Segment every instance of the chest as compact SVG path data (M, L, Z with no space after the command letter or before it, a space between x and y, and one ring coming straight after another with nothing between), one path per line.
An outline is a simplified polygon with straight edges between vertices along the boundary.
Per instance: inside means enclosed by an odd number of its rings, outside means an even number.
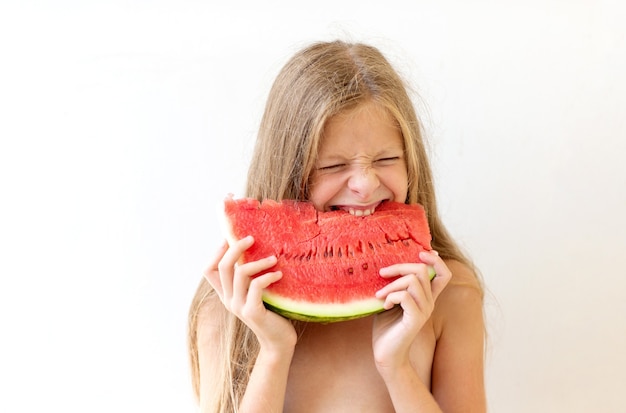
M300 412L304 413L323 412L394 412L385 384L376 369L372 349L372 333L371 318L326 325L313 324L306 326L295 352L290 371L286 395L285 412ZM435 345L435 336L430 322L424 327L411 349L411 362L426 385L430 386L430 377Z

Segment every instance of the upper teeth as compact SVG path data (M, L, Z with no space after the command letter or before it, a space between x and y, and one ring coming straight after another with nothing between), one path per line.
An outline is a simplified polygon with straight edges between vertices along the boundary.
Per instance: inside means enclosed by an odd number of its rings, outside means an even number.
M374 210L370 209L364 209L366 210L358 209L354 209L350 208L348 211L350 214L358 217L363 216L368 216L372 214Z

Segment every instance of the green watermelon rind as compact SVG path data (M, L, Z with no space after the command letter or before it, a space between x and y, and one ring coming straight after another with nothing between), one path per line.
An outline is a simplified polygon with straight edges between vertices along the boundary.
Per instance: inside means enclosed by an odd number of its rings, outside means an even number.
M265 307L274 312L290 319L308 322L328 323L352 320L369 316L385 311L383 305L385 301L375 298L358 300L346 303L316 303L294 300L265 290L262 297ZM428 268L430 281L432 281L436 275L434 268L430 266Z
M263 300L267 308L287 318L301 321L325 323L350 320L364 317L384 311L383 302L385 301L375 298L354 301L349 303L315 303L299 301L275 294L265 290L263 294Z

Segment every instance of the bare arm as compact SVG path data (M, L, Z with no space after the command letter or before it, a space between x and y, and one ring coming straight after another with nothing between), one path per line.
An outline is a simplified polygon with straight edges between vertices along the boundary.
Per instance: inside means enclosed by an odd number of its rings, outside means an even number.
M226 371L229 367L228 355L223 351L223 344L225 331L224 326L229 316L218 298L215 296L205 304L199 321L198 334L198 354L200 378L200 412L215 413L215 406L220 402L215 399L223 396L218 390L231 383ZM282 412L283 408L288 374L293 352L293 347L287 346L283 349L265 346L260 349L244 394L239 406L239 412Z
M456 262L446 263L454 276L452 281L442 292L435 284L438 279L433 280L432 298L429 294L430 288L425 282L422 296L415 294L415 302L420 308L420 303L437 300L431 315L437 339L433 360L431 388L424 384L414 367L406 358L402 358L385 368L379 367L379 371L385 382L396 412L484 412L486 408L483 374L484 329L482 307L482 295L475 277L465 266ZM407 300L406 309L403 305L404 318L411 315L412 300ZM445 269L439 263L441 271Z
M233 406L240 402L238 412L282 412L284 403L288 373L297 339L294 328L289 321L267 310L262 303L262 290L283 276L280 272L269 272L255 278L254 276L275 264L275 256L257 261L236 265L243 251L251 246L253 242L251 236L233 243L230 248L225 244L218 251L205 272L205 277L215 292L206 304L200 323L198 337L198 344L200 379L200 402L202 411L211 412L221 403L215 400L216 394L219 398L232 400ZM236 337L225 327L232 326L234 322L245 324L258 341L259 351L255 358L250 359L254 364L248 382L241 384L245 391L243 395L236 394L232 397L228 387L233 385L233 378L228 374L233 365L243 363L245 369L248 358L243 356L254 349L242 349L239 354L231 356L231 346L238 345L242 337Z
M424 384L413 367L408 363L403 366L394 370L391 374L386 374L384 378L390 397L393 402L394 408L397 413L410 412L438 413L442 411L430 391Z
M293 354L293 350L288 354L285 352L266 351L262 349L259 354L251 375L246 392L242 401L239 412L244 413L252 412L267 413L274 412L278 413L283 412L288 374Z
M373 335L375 357L378 370L385 383L396 412L400 413L429 412L435 413L441 411L430 390L424 383L410 360L410 349L415 341L419 332L433 315L439 303L438 299L453 276L446 264L435 252L419 254L423 264L399 264L381 270L381 275L385 276L388 272L403 276L382 289L379 293L386 296L386 303L399 305L400 306L377 316ZM431 281L426 266L433 266L438 275Z
M451 262L449 266L455 278L439 297L438 308L434 315L435 326L440 330L436 348L432 374L432 393L443 411L469 413L486 411L486 399L484 383L484 342L485 330L483 314L483 298L476 279L466 267L457 262Z

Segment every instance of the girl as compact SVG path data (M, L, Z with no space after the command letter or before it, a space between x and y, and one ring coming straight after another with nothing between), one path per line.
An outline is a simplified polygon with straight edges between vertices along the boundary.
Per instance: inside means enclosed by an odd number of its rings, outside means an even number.
M265 309L261 299L262 289L283 277L280 272L271 272L252 280L252 276L274 265L275 256L242 265L235 265L243 252L255 242L248 236L229 247L224 243L210 262L190 307L189 336L194 389L202 412L484 412L486 408L483 374L484 326L482 308L483 290L473 267L449 235L437 214L432 177L421 134L421 127L402 80L379 51L371 46L338 42L313 44L296 54L280 72L270 92L248 176L246 196L257 198L310 200L318 210L343 209L355 215L375 213L376 206L387 200L422 204L427 212L435 252L420 254L421 263L399 263L380 270L380 277L400 277L377 293L389 311L357 320L328 324L291 322ZM438 276L429 283L426 264L434 267Z

